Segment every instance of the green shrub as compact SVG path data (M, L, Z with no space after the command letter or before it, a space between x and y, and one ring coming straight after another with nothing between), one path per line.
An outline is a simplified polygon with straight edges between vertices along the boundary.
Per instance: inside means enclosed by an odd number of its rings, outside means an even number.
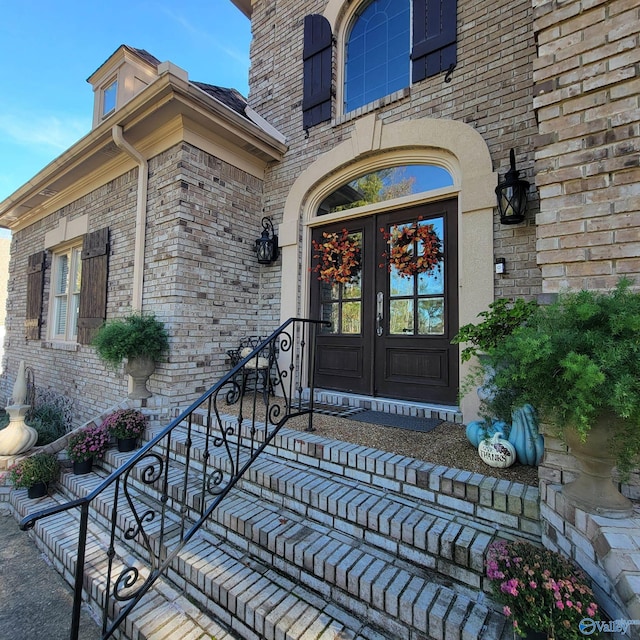
M489 305L489 311L479 312L478 317L483 318L482 322L475 324L470 323L461 327L455 337L451 340L451 344L469 343L460 353L462 363L470 360L472 356L488 352L499 344L502 340L525 322L537 308L537 303L519 298L513 301L505 298L499 298Z
M100 359L109 365L115 368L125 359L147 356L157 361L168 348L168 335L163 324L152 315L132 314L123 319L110 321L104 324L98 331L92 343Z
M558 428L560 433L567 427L574 427L584 442L594 421L600 416L608 413L620 419L620 426L612 431L612 449L617 458L618 468L624 474L635 466L640 449L640 314L640 294L630 291L630 280L622 279L612 293L584 290L560 295L554 304L538 307L523 326L519 327L489 350L488 358L482 362L485 373L490 376L493 395L486 400L490 413L504 419L507 408L531 404L540 412L542 418Z
M37 430L38 434L37 446L41 446L53 442L64 435L66 431L65 417L58 407L52 404L41 404L30 410L27 415L25 422Z
M56 456L46 453L39 453L23 459L9 468L9 473L12 484L18 488L28 488L39 482L49 483L57 479L59 471L59 464Z

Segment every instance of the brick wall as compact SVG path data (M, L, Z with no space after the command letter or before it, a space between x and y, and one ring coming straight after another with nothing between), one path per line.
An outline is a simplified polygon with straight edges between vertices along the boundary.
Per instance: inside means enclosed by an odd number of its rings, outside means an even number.
M474 127L484 138L489 148L495 168L503 176L507 169L510 148L516 148L518 167L532 184L533 152L536 124L531 106L532 94L531 86L535 50L532 28L532 8L528 1L475 2L458 0L458 64L450 83L444 83L444 73L416 84L394 101L377 109L377 116L386 123L421 117L458 119ZM253 2L250 89L249 103L256 110L287 137L289 148L284 160L269 171L266 180L265 213L280 222L284 202L292 183L306 167L328 148L337 145L351 135L356 120L344 117L312 127L307 138L302 127L302 72L303 20L305 15L324 12L326 2L315 1L279 3L276 17L274 4L266 0ZM535 238L534 215L537 211L537 194L531 189L531 213L526 224L510 227L500 225L496 214L494 226L495 254L506 258L508 275L495 277L495 294L501 296L535 296L541 289L540 273L535 260ZM279 282L269 284L276 296Z
M260 233L262 185L261 181L190 145L182 143L150 160L143 311L153 313L166 324L170 337L170 353L151 378L150 390L164 395L164 407L183 406L213 384L228 367L225 350L236 346L241 336L265 332L270 319L259 314L263 305L259 284L262 275L251 247ZM0 381L0 394L9 398L20 359L34 369L36 385L75 399L75 421L79 425L121 401L127 395L127 377L120 369L114 373L99 361L92 347L83 345L56 345L46 341L47 325L43 326L43 340L29 341L24 340L24 321L26 310L26 267L28 255L43 249L44 235L56 227L63 216L70 221L87 213L90 231L109 226L111 245L107 299L107 319L121 317L131 311L137 179L136 168L14 235L10 271L5 372ZM50 281L46 269L43 318L47 318Z
M638 74L640 58L640 9L636 0L576 0L562 3L546 0L534 0L535 29L539 54L534 68L535 102L540 129L535 156L536 181L540 194L540 212L537 217L538 261L542 270L544 292L554 293L564 288L610 289L622 275L636 277L640 274L640 90Z
M7 297L8 277L10 253L10 248L11 242L9 238L0 238L0 326L4 326L6 319L6 307Z

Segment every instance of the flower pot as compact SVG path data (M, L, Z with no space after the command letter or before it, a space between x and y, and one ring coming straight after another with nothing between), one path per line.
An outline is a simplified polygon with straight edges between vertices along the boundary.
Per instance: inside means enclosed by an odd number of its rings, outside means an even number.
M28 498L33 499L42 497L47 494L47 484L44 482L37 482L28 488Z
M83 461L73 461L73 471L74 475L84 475L90 473L92 470L93 461L93 457Z
M143 399L151 397L152 393L147 389L146 384L149 378L155 370L155 363L153 359L148 357L136 357L128 360L125 369L126 373L131 376L133 383L133 387L128 397L134 399Z
M562 487L562 493L578 506L586 511L614 517L625 517L631 514L632 502L621 494L613 483L611 477L612 470L615 465L615 458L610 451L609 442L610 435L615 431L618 418L607 413L595 420L589 431L585 443L581 442L579 434L573 429L566 429L566 440L570 450L579 463L580 471L578 478Z
M136 449L137 443L137 437L132 438L117 438L117 446L119 452L130 452Z

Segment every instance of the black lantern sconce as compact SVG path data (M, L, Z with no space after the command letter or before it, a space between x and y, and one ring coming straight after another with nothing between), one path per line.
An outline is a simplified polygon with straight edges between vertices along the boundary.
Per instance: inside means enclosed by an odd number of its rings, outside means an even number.
M519 172L515 166L515 154L513 149L510 150L510 168L506 174L504 180L499 183L495 190L497 197L498 207L500 214L500 220L502 224L517 224L524 221L527 208L527 194L529 186L528 182L519 178Z
M262 223L263 230L260 237L255 242L255 248L257 255L258 263L263 264L271 264L279 257L278 238L275 234L273 225L271 219L263 216Z

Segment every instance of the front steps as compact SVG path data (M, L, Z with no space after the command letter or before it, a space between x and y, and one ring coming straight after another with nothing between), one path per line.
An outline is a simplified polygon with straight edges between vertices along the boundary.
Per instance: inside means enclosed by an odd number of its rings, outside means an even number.
M128 617L125 629L128 638L301 639L423 640L427 638L510 639L512 630L484 592L483 561L486 546L497 536L524 536L539 541L537 489L433 465L400 456L283 428L242 482L215 511L207 525L176 557L167 575ZM109 450L103 469L84 477L64 474L59 493L36 503L25 499L25 490L12 492L12 502L20 517L50 501L85 495L128 455ZM72 576L75 555L73 522L44 521L34 531L57 567ZM103 578L89 584L89 578L104 562L105 527L113 496L105 495L94 503L91 524L93 537L85 585L95 600L100 601ZM143 551L140 536L127 542L121 535L117 557L132 558ZM162 546L169 550L180 530L181 518L174 511ZM132 493L152 505L151 487L141 484L138 469L131 486ZM203 460L203 436L192 437L191 460ZM200 496L195 490L190 493L187 526L196 517ZM168 488L168 507L176 507L182 484ZM121 509L118 525L124 530L134 523L131 513ZM184 446L174 446L177 469L184 463ZM161 544L155 532L150 536L156 551ZM226 463L213 451L213 466Z

